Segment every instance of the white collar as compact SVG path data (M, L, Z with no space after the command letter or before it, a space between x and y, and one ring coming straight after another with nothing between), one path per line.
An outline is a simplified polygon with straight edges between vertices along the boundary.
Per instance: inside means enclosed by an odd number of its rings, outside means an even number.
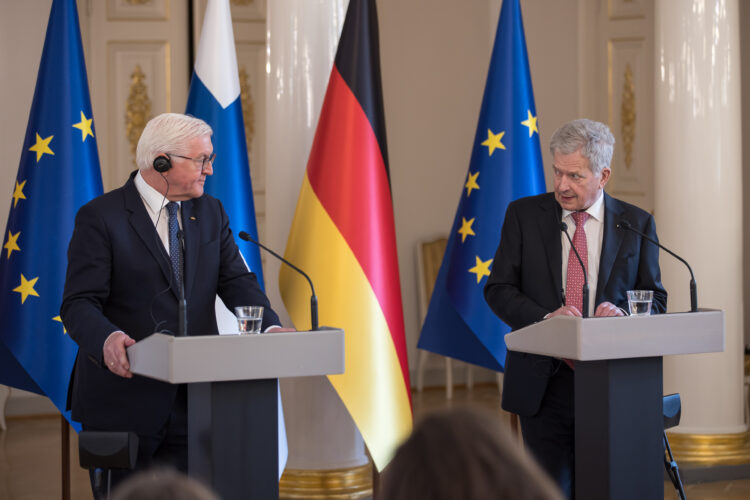
M169 203L169 200L162 194L145 181L140 170L139 170L134 179L134 184L145 204L146 203L153 213L157 213ZM177 202L179 206L181 202Z
M604 193L603 189L595 202L585 210L591 217L600 222L602 222L604 217ZM562 209L562 218L564 218L575 212L566 209Z

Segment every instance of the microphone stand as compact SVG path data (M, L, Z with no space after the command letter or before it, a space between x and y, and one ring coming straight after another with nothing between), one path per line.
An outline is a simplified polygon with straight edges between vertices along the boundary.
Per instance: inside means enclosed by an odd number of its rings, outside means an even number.
M187 313L185 293L184 274L184 236L181 230L177 232L181 253L181 264L183 268L180 281L178 284L179 290L178 313L178 336L183 337L187 336Z
M636 229L627 221L623 220L615 227L625 229L633 232L662 249L683 263L688 269L691 277L689 285L690 287L691 312L698 312L697 301L697 287L692 268L685 260L659 243L659 242Z
M560 222L560 228L567 238L582 269L584 276L584 283L582 287L582 317L586 318L589 317L589 286L587 276L587 271L582 259L579 254L567 230L569 226L564 222Z
M311 330L315 331L319 329L318 324L318 308L317 299L312 282L307 274L296 266L272 250L251 237L247 232L241 231L238 235L242 240L251 242L262 248L287 265L305 277L308 282L311 289L310 307L311 313Z

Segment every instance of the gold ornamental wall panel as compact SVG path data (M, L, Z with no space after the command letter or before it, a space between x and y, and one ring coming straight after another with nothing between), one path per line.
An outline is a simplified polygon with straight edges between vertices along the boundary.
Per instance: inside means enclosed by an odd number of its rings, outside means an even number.
M608 123L615 137L616 141L612 166L613 174L610 189L613 194L629 198L645 196L653 170L652 157L653 126L651 117L652 101L652 93L649 87L649 66L651 59L646 52L644 37L614 38L608 41Z
M135 161L135 145L146 122L159 113L170 111L171 92L170 57L170 44L165 41L130 41L124 42L110 41L107 46L108 65L107 70L110 86L108 90L108 143L106 160L113 177L120 180L126 179L129 172L136 168Z
M241 97L245 127L251 176L256 206L256 211L259 215L264 214L265 204L261 202L265 192L265 114L265 45L253 42L237 42L236 45L240 83Z
M126 104L125 114L126 132L132 157L135 158L137 144L141 134L149 120L153 117L151 100L148 94L148 87L146 83L146 76L139 64L136 64L131 75L128 98Z
M169 0L107 0L107 21L113 21L136 20L151 21L163 21L169 19Z

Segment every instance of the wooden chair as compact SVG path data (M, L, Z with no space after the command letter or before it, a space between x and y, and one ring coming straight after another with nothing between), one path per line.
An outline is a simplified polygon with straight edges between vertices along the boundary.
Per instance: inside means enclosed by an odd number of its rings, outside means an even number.
M431 241L421 242L417 245L417 264L419 299L420 315L423 324L426 316L436 279L441 265L447 242L445 236ZM417 392L422 392L424 385L424 373L429 353L424 350L419 350L417 373ZM453 359L445 356L446 399L452 399L453 391ZM473 388L473 376L471 364L466 364L466 384L468 389Z

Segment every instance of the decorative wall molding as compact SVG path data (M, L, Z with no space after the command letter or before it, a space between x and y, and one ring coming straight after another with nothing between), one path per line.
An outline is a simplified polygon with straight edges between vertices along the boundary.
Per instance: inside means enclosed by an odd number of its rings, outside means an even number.
M151 101L148 95L148 89L145 82L146 76L138 63L135 67L131 75L131 81L129 94L127 100L125 116L126 128L126 135L129 142L132 158L135 159L136 147L141 134L146 124L152 118L151 109Z
M646 0L608 0L608 15L610 20L637 19L646 18L647 3Z
M249 80L249 76L245 66L241 66L239 70L239 75L241 94L240 93L243 113L243 117L248 156L251 154L253 141L255 133L255 118L254 104L251 85Z
M132 20L147 21L164 21L169 19L169 0L107 0L107 21L128 21Z
M232 17L234 21L257 21L264 22L266 14L266 4L265 0L230 0L232 11Z
M85 14L81 11L81 24L91 27L84 39L90 90L97 131L102 177L105 191L121 186L134 168L134 148L143 125L149 118L168 111L184 111L191 69L188 46L188 13L189 1L175 0L90 0L83 2L88 4Z
M106 162L116 179L125 179L128 173L134 169L135 161L135 146L145 123L152 115L171 110L171 97L170 44L166 41L110 41L107 45L107 80L109 84L107 106L108 129Z
M241 98L247 143L249 164L259 236L262 238L265 233L266 206L265 199L266 186L265 117L265 41L255 40L251 37L247 40L240 40L240 36L247 35L248 31L243 30L247 23L238 23L235 28L237 58L240 77Z
M653 173L653 152L650 137L651 122L646 118L653 111L648 108L647 96L652 95L650 78L653 72L650 66L652 58L644 37L628 37L626 38L609 38L607 45L607 71L608 87L607 98L608 122L616 140L615 150L612 162L613 175L610 190L613 195L622 197L650 211L651 206L644 206L643 202L649 195Z
M620 127L623 140L624 158L624 162L627 169L631 169L632 161L633 144L635 139L636 116L636 98L632 67L628 62L625 68L623 88L622 93L621 104Z

